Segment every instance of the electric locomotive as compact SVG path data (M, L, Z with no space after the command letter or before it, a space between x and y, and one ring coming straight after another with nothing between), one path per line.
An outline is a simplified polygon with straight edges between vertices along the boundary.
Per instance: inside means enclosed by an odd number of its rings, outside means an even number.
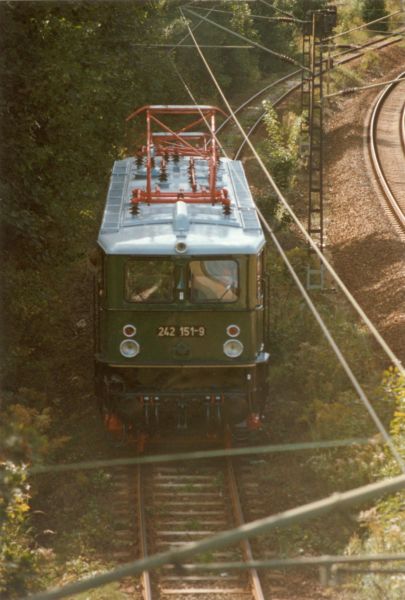
M153 105L137 109L129 118L146 116L146 139L135 155L114 163L97 246L95 285L95 367L96 392L107 428L117 431L126 427L139 432L155 431L158 427L185 429L197 425L210 431L225 423L247 422L253 426L259 424L266 399L266 372L268 361L266 331L267 315L265 265L265 239L241 162L220 157L215 135L217 108L212 106L187 106ZM182 127L172 128L176 118Z

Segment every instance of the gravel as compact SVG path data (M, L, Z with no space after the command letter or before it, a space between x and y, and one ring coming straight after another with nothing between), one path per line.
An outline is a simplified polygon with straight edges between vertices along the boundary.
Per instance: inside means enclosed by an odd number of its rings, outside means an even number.
M327 242L334 266L345 283L401 361L405 360L405 235L400 233L398 227L385 208L384 200L371 170L367 150L367 128L369 111L381 88L362 92L333 104L326 119L326 170L325 184L327 203ZM390 80L402 71L405 59L405 48L394 46L380 51L381 59L376 76L372 77L366 76L366 80L374 82Z

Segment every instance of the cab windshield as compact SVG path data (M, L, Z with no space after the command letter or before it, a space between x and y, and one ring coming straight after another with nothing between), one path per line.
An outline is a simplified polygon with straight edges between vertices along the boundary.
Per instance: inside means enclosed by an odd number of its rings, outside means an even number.
M126 264L125 277L125 292L127 301L132 302L161 303L174 301L174 263L170 260L134 260L130 261Z
M211 260L190 261L189 266L189 270L190 276L189 280L190 294L190 301L198 303L222 302L223 303L235 302L238 297L238 271L237 262L232 260Z
M184 263L182 267L175 267L173 260L155 259L137 259L128 261L125 266L125 297L128 302L137 303L171 303L177 300L188 300L193 303L229 303L237 301L239 293L238 266L237 261L212 259L202 260L191 260L188 264Z

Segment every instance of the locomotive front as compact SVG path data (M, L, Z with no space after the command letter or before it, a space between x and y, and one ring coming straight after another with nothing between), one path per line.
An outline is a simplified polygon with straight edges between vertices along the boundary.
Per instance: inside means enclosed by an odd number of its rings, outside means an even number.
M95 355L96 391L108 428L119 429L126 426L138 431L153 431L161 427L183 429L204 423L208 431L226 422L236 423L247 419L251 423L257 423L264 406L268 356L266 346L265 241L241 163L218 156L215 138L215 115L218 109L208 106L148 106L133 114L146 113L147 131L146 143L135 157L115 162L113 170L102 225L99 233L95 296L96 350ZM162 115L193 116L194 120L177 131L162 123ZM209 133L195 132L195 126L204 122L209 125ZM161 131L154 132L154 125L159 125Z

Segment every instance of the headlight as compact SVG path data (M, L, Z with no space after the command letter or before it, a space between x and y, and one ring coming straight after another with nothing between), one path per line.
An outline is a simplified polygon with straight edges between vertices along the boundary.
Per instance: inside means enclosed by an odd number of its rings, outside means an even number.
M127 358L131 358L136 356L139 352L140 351L140 347L138 343L134 340L133 340L127 339L129 340L123 340L120 345L120 351L123 356Z
M236 358L240 356L242 354L244 347L241 341L234 339L230 340L228 340L224 343L223 348L224 352L228 357L232 358Z
M238 337L240 333L240 328L238 325L234 324L230 325L229 325L226 330L227 335L231 337Z
M131 324L128 324L123 327L123 334L127 337L133 337L136 333L136 327Z

